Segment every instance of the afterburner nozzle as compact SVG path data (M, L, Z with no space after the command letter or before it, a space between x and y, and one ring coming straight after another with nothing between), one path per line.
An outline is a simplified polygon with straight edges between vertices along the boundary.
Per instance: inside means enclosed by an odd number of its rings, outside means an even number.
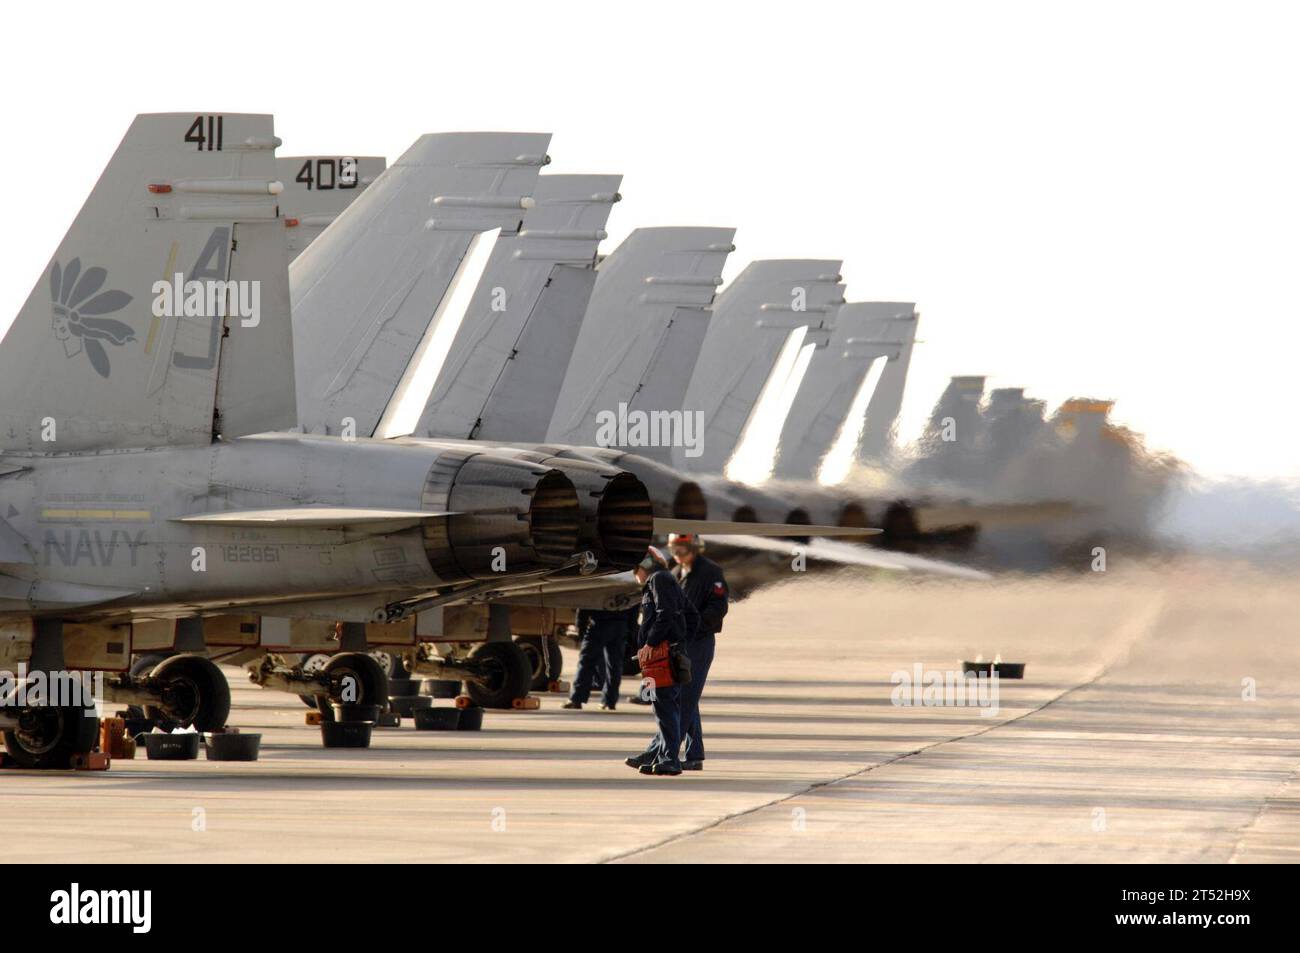
M424 549L435 572L443 579L487 579L563 566L579 550L580 520L578 494L572 482L561 471L521 460L470 452L443 454L429 473L422 496L423 508L453 513L444 520L430 521L424 528Z

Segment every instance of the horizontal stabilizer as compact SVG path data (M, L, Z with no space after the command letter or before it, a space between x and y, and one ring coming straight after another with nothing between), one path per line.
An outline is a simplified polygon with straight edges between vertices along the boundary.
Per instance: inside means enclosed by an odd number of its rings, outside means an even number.
M991 578L987 573L962 565L871 547L864 547L831 540L814 540L806 544L797 544L797 549L809 558L843 565L899 571L915 571L973 580L986 580ZM789 555L793 554L791 544L768 539L756 539L752 537L723 535L710 537L711 543Z
M416 522L453 515L449 513L428 511L319 506L296 507L238 510L194 514L178 518L176 522L223 526L276 526L288 528L367 526L397 522Z
M863 537L881 534L884 530L872 528L778 523L740 522L721 520L698 520L657 517L654 521L654 529L656 536L671 533L694 534L729 534L747 537Z

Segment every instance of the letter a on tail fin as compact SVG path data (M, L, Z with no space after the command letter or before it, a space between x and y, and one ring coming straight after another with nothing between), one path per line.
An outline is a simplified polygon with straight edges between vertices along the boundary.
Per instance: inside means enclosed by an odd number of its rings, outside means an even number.
M294 425L293 364L283 223L279 220L272 117L264 114L141 114L134 121L0 347L0 449L58 452L210 443L216 437Z

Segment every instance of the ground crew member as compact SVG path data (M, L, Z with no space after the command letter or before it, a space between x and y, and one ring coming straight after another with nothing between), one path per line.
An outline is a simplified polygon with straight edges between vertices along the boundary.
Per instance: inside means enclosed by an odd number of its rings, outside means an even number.
M699 612L700 621L695 634L685 645L692 664L692 680L680 689L681 707L680 722L685 747L682 762L683 770L702 770L705 755L699 710L699 703L715 651L716 634L720 631L729 605L728 587L721 566L703 556L704 542L701 537L691 534L671 534L667 540L675 563L672 573L680 584L688 602Z
M633 572L643 588L637 643L640 648L683 643L687 635L687 606L682 590L668 569L667 558L653 545ZM645 774L676 776L682 772L679 757L680 741L680 687L674 684L654 687L652 705L658 728L657 733L644 753L626 759L625 763Z
M601 710L615 710L618 699L626 640L636 638L638 609L632 608L614 611L584 609L579 611L576 622L581 638L577 671L569 701L561 707L568 709L580 709L588 701L596 674L602 675L600 690L602 697Z

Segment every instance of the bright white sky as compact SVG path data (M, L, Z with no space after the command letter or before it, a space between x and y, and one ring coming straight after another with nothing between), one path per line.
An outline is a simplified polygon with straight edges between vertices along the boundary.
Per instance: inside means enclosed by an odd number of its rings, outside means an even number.
M1300 300L1299 8L1265 3L742 3L601 3L276 4L214 1L200 4L9 4L0 49L5 106L0 143L10 174L0 293L0 325L17 312L135 112L274 112L285 153L399 154L421 133L465 129L552 131L552 171L622 172L625 201L613 211L607 250L637 225L694 224L738 227L728 278L754 257L842 257L851 299L918 301L922 336L909 380L904 432L915 429L952 373L988 373L991 386L1022 386L1054 403L1075 393L1118 399L1116 417L1211 475L1300 476L1293 424L1281 408L1296 387Z

